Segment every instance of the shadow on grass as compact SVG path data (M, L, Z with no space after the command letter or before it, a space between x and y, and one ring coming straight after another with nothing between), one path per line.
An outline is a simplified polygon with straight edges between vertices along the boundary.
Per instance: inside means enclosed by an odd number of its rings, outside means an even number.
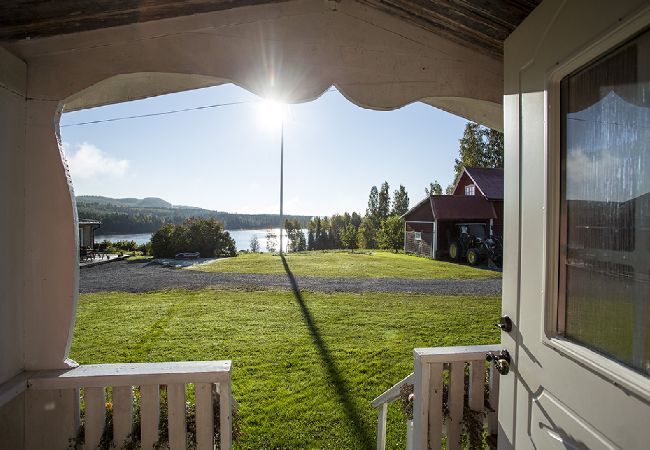
M328 378L334 386L337 397L347 417L352 424L352 429L363 448L372 449L375 445L374 438L370 435L359 411L349 394L349 390L332 357L327 345L323 339L311 313L305 302L299 287L293 274L289 267L284 255L280 255L293 292L311 336L320 356L327 373Z

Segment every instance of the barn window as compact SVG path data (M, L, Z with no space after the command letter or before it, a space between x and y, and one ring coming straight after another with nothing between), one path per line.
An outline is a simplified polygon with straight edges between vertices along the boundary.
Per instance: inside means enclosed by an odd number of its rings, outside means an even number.
M471 196L475 195L475 185L471 184L465 186L465 195L467 196Z
M415 232L415 239L416 241L420 241L422 237L421 234L423 233L419 232Z
M571 340L580 343L646 374L650 374L650 57L650 32L647 30L630 41L564 78L561 83L561 185L559 303L558 330Z

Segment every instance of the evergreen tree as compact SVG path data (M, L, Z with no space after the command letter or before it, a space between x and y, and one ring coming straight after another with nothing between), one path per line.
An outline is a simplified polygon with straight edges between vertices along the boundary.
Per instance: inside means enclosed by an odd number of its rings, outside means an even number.
M430 183L430 184L429 188L425 188L425 192L427 196L434 195L442 195L443 191L441 186L437 180L433 181L435 182Z
M353 212L350 219L350 222L357 230L361 224L362 218L358 213L354 212Z
M322 248L321 241L322 230L322 226L320 217L316 217L315 220L314 242L314 244L313 249L317 250Z
M389 184L386 182L382 183L382 184L378 194L378 208L377 213L378 223L380 223L388 217L390 210L390 201Z
M314 250L314 242L315 244L314 236L314 232L312 228L308 228L307 247L308 250ZM311 226L311 222L310 220L310 224Z
M494 168L503 167L504 151L503 133L484 127L472 122L466 124L463 136L460 140L459 154L459 158L455 160L455 179L457 179L464 167L473 167Z
M408 211L409 207L409 198L405 188L403 185L400 185L399 190L395 190L394 193L391 214L400 216L404 214Z
M372 186L371 190L369 195L368 206L366 210L366 217L373 219L371 220L376 220L379 216L379 194L376 186Z
M328 217L324 216L321 220L321 233L319 237L319 249L331 249L330 240L330 221Z

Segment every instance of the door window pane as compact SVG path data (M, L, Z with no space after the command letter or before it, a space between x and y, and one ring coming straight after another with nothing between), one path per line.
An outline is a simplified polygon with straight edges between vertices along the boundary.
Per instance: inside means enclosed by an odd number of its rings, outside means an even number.
M627 43L564 79L561 86L562 108L562 189L560 291L564 307L563 323L559 324L566 337L588 346L646 374L650 374L650 79L650 32L646 31Z

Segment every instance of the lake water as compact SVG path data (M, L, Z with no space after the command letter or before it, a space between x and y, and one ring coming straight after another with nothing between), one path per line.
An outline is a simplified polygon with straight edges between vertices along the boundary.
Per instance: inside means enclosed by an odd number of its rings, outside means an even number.
M268 229L240 230L227 230L235 241L237 250L246 250L250 249L250 242L253 236L257 237L260 247L260 251L267 252L266 241L266 235L269 231L273 231L276 235L276 249L279 244L279 228L270 230ZM100 242L106 239L111 241L128 240L133 240L139 245L146 243L151 239L151 233L140 233L138 234L113 234L109 235L103 234L95 234L95 241ZM287 249L287 242L286 231L283 234L283 245L285 252ZM307 234L306 228L303 232Z

